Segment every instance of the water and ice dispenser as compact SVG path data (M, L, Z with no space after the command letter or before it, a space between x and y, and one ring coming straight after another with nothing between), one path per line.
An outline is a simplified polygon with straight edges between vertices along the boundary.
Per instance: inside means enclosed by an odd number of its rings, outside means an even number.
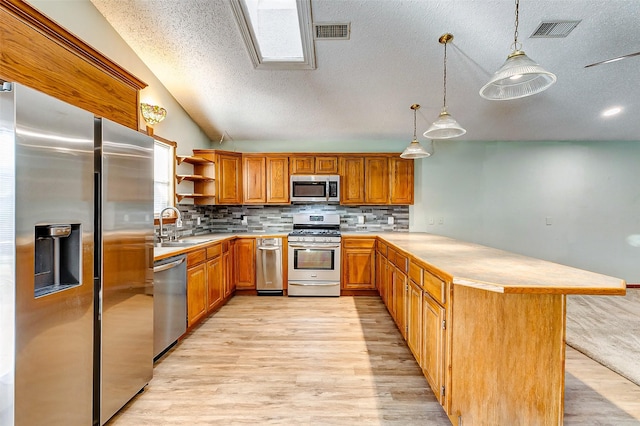
M80 224L49 224L35 227L34 286L34 297L41 297L80 285L82 244Z

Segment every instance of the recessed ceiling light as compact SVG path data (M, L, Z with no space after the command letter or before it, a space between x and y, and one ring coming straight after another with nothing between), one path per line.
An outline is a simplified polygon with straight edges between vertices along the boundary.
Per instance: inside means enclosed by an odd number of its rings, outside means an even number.
M610 117L619 114L622 110L622 108L620 107L614 107L603 111L601 114L604 117Z

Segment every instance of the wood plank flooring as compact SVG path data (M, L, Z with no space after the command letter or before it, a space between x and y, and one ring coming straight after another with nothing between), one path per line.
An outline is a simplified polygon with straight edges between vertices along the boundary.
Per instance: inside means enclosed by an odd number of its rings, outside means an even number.
M157 362L153 379L145 391L135 398L109 422L108 426L265 424L326 425L378 424L391 425L450 425L449 420L435 399L417 364L380 299L376 297L305 298L236 296ZM624 384L626 380L569 348L567 352L567 385L565 425L640 425L640 387Z

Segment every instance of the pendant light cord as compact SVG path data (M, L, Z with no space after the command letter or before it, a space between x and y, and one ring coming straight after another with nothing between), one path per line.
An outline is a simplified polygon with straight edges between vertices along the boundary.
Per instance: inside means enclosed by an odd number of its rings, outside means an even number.
M412 108L414 112L414 125L413 140L417 140L416 133L416 114L417 108Z
M443 88L444 86L443 93L443 109L446 109L446 92L447 72L447 42L445 42L444 45L444 63L443 84Z
M519 0L515 0L515 7L516 5L515 12L515 22L514 41L513 46L514 50L520 50L518 47L518 35L519 15Z

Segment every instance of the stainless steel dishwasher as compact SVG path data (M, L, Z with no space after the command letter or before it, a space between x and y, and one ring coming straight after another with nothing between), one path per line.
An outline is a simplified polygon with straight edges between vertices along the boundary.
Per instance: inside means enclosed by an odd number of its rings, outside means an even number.
M154 360L180 337L186 332L187 318L186 273L186 255L181 255L161 260L154 263Z
M259 295L283 295L282 251L282 238L257 238L256 263L256 288Z

